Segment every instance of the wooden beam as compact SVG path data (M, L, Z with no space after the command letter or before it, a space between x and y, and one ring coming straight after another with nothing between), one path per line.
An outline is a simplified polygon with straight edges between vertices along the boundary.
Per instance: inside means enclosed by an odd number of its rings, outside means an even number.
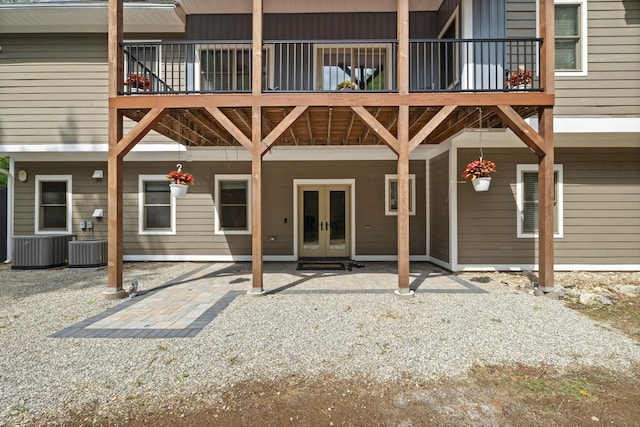
M368 126L366 126L366 130L361 138L361 144L364 144L368 136L371 131L371 128ZM381 108L376 108L374 114L373 113L373 118L375 118L377 120L381 110Z
M399 106L398 129L398 144L399 150L398 154L397 175L398 204L397 215L397 235L398 240L397 244L398 260L398 290L400 294L410 294L409 273L410 269L409 256L409 242L410 238L409 225L409 137L408 129L409 127L409 106Z
M107 261L107 289L104 294L106 299L124 298L126 294L123 288L123 186L124 166L123 157L118 155L118 141L122 139L123 129L123 114L116 108L111 106L108 110L108 175L107 179L108 187L108 227L107 236L108 240ZM117 98L118 92L122 87L123 69L121 50L120 46L123 40L123 0L108 0L108 60L109 80L108 95L110 100Z
M538 192L539 198L538 214L539 224L539 289L544 292L554 292L554 196L555 192L554 173L553 115L553 108L546 108L539 111L539 127L540 133L545 142L546 149L544 155L539 156Z
M216 119L221 126L228 132L244 147L249 151L252 152L252 141L217 107L213 106L204 107L209 114L215 119ZM255 127L256 123L252 123L252 126ZM260 121L260 118L257 119Z
M117 144L117 157L123 157L143 138L147 135L149 131L159 123L167 113L167 110L162 108L154 108L145 115Z
M348 125L346 132L345 137L346 144L348 144L348 140L349 140L355 118L355 114L352 110L351 112L350 117Z
M288 93L280 91L276 93L263 93L259 97L249 94L198 94L198 96L188 95L150 95L120 96L109 100L109 107L121 109L149 109L157 107L194 109L209 105L233 108L249 108L254 104L266 107L293 107L297 105L307 105L311 107L350 107L354 105L366 107L395 107L402 105L421 107L440 107L444 105L457 105L461 107L491 107L495 105L530 106L552 106L555 101L555 95L537 92L462 93L458 92L446 93L411 93L402 96L397 93L368 93L361 91L356 91L333 93L322 92L314 93Z
M228 135L224 135L224 132L226 132L210 123L205 123L205 121L195 113L186 109L185 114L190 120L196 123L199 127L204 129L212 134L216 138L225 142L229 145L232 145L232 141L230 139ZM202 136L207 140L206 136ZM204 115L205 113L200 112Z
M261 153L261 156L263 156L281 136L305 111L308 108L305 106L297 106L262 140L262 144L266 145L268 148Z
M409 92L409 0L397 0L397 27L398 49L398 62L397 66L398 90L399 95L407 95Z
M333 109L334 108L330 107L328 109L328 114L327 133L327 144L330 145L331 143L331 125L332 121Z
M306 111L307 129L308 127L309 139L310 143L313 144L314 139L311 124L310 111L308 108Z
M409 152L413 152L421 143L425 139L443 122L444 122L457 107L452 105L448 106L444 106L423 128L419 130L417 134L409 141Z
M397 139L372 115L363 107L357 106L351 106L353 110L370 129L384 140L387 145L397 154L399 153L399 144Z
M297 139L294 131L291 125L288 128L292 138L295 145L299 145L297 143ZM286 119L287 115L287 113L285 109L283 108L281 108L281 112L282 112L284 118Z
M540 35L543 39L540 51L540 68L541 84L546 94L555 94L555 5L554 0L540 0L539 6ZM586 11L581 12L586 14Z
M528 146L539 156L544 156L545 152L545 140L515 112L511 106L505 105L496 105L496 112L513 132Z
M262 197L262 168L261 119L261 106L254 106L252 109L252 182L252 201L251 199L252 221L252 288L250 292L254 294L259 294L263 293L263 238ZM258 1L262 0L254 0L254 4Z

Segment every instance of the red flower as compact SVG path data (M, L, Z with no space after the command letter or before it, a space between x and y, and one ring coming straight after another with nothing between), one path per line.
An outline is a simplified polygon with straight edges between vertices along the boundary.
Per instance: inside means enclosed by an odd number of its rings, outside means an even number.
M511 73L510 79L505 81L505 86L509 88L516 87L521 85L532 84L533 81L532 72L528 70L519 69L518 72Z
M484 160L480 158L469 163L466 168L462 176L465 179L469 179L474 180L478 178L485 177L489 177L491 173L496 172L496 167L494 162L489 160Z
M132 88L136 88L146 90L151 90L151 83L150 79L142 75L139 75L135 73L130 73L127 79L124 83L125 86L129 86Z
M180 184L193 185L195 181L194 177L190 173L184 172L183 173L180 169L176 171L171 171L165 178L173 180L175 184Z

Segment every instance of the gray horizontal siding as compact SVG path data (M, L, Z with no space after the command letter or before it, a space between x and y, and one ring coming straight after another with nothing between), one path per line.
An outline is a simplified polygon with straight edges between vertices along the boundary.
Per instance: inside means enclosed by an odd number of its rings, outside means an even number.
M560 264L637 264L640 259L640 153L640 148L623 149L556 149L556 164L563 164L564 186L564 237L555 241L555 263ZM498 171L493 177L490 190L486 193L475 193L469 184L461 184L458 188L458 212L459 262L463 264L537 264L537 239L518 239L516 235L517 222L516 199L516 164L521 163L537 164L535 157L526 150L513 149L486 153L486 157L496 162ZM458 155L458 171L460 176L467 162L478 156L476 150L459 150Z
M446 262L450 262L450 248L449 235L450 225L449 206L449 188L448 184L449 180L449 152L440 155L430 160L429 171L429 190L430 222L429 233L430 251L430 255L439 260Z
M569 116L604 117L640 117L640 27L638 17L640 13L640 2L616 0L588 0L587 5L588 21L587 25L588 47L588 75L573 77L556 76L556 105L554 111L556 117ZM536 19L535 2L526 0L508 0L506 5L507 11L507 37L535 37L535 23Z
M80 38L74 35L39 36L22 35L18 36L3 36L0 40L2 50L0 60L0 144L106 144L108 127L107 102L108 85L107 42L106 36L86 35ZM161 142L167 139L152 132L144 141ZM127 129L133 125L127 120Z
M264 162L263 198L265 202L263 222L264 250L266 255L292 255L294 243L293 179L355 179L357 254L362 255L391 255L397 253L397 220L395 216L384 216L384 173L395 174L397 164L393 161L342 161L338 162ZM123 221L124 234L123 239L125 255L251 255L251 235L215 235L214 230L214 183L216 174L251 174L251 162L193 162L185 164L185 169L196 176L196 184L190 188L187 197L177 200L177 235L138 235L138 174L165 174L176 167L174 162L125 162ZM106 163L91 163L33 162L16 164L16 170L26 169L30 177L26 183L16 182L15 235L34 234L35 198L35 174L71 174L73 179L73 233L83 236L79 226L80 221L93 220L91 216L95 208L104 208L105 218L94 222L94 238L107 238L107 180L96 181L90 177L94 169L102 169L106 172ZM416 215L411 217L410 251L412 255L426 255L425 207L425 169L422 160L410 164L411 173L416 175L417 196ZM267 236L277 236L273 242Z

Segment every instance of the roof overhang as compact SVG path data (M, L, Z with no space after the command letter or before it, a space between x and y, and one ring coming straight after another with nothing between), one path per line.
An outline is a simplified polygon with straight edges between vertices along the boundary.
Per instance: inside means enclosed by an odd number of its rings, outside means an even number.
M339 13L352 12L395 12L397 8L397 0L319 0L263 0L263 13L324 13L335 12ZM226 14L248 14L252 12L253 0L176 0L186 14L211 14L215 13ZM410 11L435 11L439 9L444 0L410 0Z
M0 33L18 34L35 33L106 33L108 29L108 2L56 2L0 4ZM125 2L124 7L124 33L184 33L185 27L185 18L181 8L172 3L133 3Z

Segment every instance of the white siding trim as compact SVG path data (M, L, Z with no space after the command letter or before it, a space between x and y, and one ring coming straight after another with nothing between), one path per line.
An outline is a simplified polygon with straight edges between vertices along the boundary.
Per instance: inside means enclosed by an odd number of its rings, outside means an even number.
M72 216L73 209L72 200L72 175L35 175L35 216L34 226L35 234L60 234L71 233L73 221ZM58 230L54 231L44 230L40 230L40 183L49 181L66 181L66 208L67 210L66 215L67 219L66 230Z
M171 229L169 230L144 230L144 182L149 181L167 181L167 186L169 185L169 181L167 180L165 175L138 175L138 233L141 235L176 235L176 199L170 195Z
M601 271L605 272L618 271L636 271L640 270L640 264L554 264L554 271ZM538 264L523 264L519 265L511 264L498 264L494 265L488 264L485 265L461 264L456 271L464 272L483 271L502 271L509 272L538 271Z
M449 186L448 190L449 196L449 240L450 244L449 253L451 269L455 272L458 268L458 228L457 183L458 182L457 175L457 145L453 145L449 157Z

